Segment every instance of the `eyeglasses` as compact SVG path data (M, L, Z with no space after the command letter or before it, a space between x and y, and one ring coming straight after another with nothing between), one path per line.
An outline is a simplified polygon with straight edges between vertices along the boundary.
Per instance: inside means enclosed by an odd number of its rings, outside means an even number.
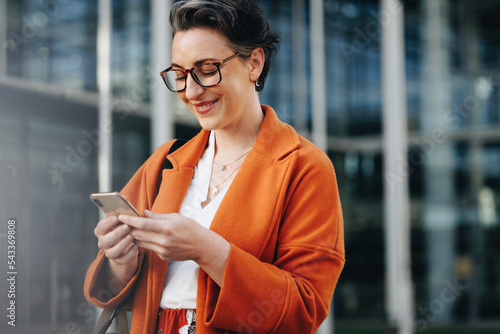
M198 65L190 69L179 69L170 67L160 73L168 89L173 92L180 92L186 89L187 85L187 76L189 72L196 83L203 87L211 87L220 83L222 79L220 68L221 66L239 55L239 53L237 53L219 62L206 63Z

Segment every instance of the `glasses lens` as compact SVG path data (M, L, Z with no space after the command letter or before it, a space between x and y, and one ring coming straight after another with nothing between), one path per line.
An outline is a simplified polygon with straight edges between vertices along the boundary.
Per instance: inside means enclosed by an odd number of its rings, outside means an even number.
M185 88L185 84L186 80L185 79L186 76L183 71L179 70L172 69L163 73L163 78L165 83L168 87L170 90L175 91L183 90Z
M194 68L191 72L193 78L196 82L202 86L207 87L214 86L220 83L221 79L220 71L218 66L213 64L204 64ZM162 75L165 83L170 90L175 92L184 90L186 87L186 80L187 76L186 72L179 69L170 69L170 70L163 72Z
M205 65L198 66L193 69L192 73L196 78L199 84L206 87L217 85L221 80L220 72L217 66L212 64L203 64Z

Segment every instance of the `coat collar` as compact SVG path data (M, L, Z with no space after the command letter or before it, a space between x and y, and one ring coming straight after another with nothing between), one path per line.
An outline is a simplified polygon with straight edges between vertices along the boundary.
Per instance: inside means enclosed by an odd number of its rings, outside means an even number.
M262 155L266 156L274 161L282 159L300 146L299 137L291 126L281 121L274 110L270 106L262 105L262 110L265 116L252 150ZM178 169L182 167L189 167L194 168L204 151L206 147L210 133L210 131L203 130L188 143L170 155L169 159L172 163L174 169ZM185 150L191 150L191 154L181 154Z
M293 128L280 120L272 108L267 106L261 106L265 116L252 151L248 155L241 167L232 184L232 188L237 188L240 183L249 177L253 179L258 176L253 173L258 173L261 178L264 173L272 173L272 169L266 171L270 166L281 161L299 147L300 143L299 138ZM210 135L210 131L202 130L200 133L180 148L167 157L174 168L162 170L163 179L152 208L154 212L165 213L178 212L188 188L194 173L194 169L205 149ZM273 178L280 178L276 174Z
M263 123L260 130L256 141L254 145L254 150L259 153L268 157L274 160L280 160L298 148L300 144L298 136L293 128L279 119L275 111L269 106L262 105L262 109L265 115Z

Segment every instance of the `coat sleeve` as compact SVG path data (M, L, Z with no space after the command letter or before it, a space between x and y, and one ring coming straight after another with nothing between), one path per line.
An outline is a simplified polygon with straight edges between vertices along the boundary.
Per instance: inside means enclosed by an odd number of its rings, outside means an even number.
M327 316L334 290L345 261L344 253L343 220L334 169L329 159L321 153L316 152L315 157L302 157L290 184L284 205L277 240L275 259L272 263L265 263L233 244L228 258L220 291L208 291L204 321L210 326L227 329L238 332L269 333L314 333ZM218 289L217 285L208 285L208 289Z
M101 249L96 258L90 266L87 272L84 285L84 295L89 302L103 309L114 309L124 301L134 290L140 275L146 253L142 248L139 252L139 265L135 275L130 281L125 288L120 291L116 289L117 283L105 278L105 269L108 261L103 251ZM136 172L121 192L140 213L147 209L151 209L158 189L159 177L165 157L173 141L159 148Z

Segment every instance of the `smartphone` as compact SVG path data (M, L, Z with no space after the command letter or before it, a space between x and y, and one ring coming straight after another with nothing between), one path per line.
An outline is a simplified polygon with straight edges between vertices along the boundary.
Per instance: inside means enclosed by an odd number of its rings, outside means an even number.
M116 216L121 214L141 217L141 214L134 207L121 193L117 192L110 192L106 193L94 193L90 195L91 201L107 216Z

